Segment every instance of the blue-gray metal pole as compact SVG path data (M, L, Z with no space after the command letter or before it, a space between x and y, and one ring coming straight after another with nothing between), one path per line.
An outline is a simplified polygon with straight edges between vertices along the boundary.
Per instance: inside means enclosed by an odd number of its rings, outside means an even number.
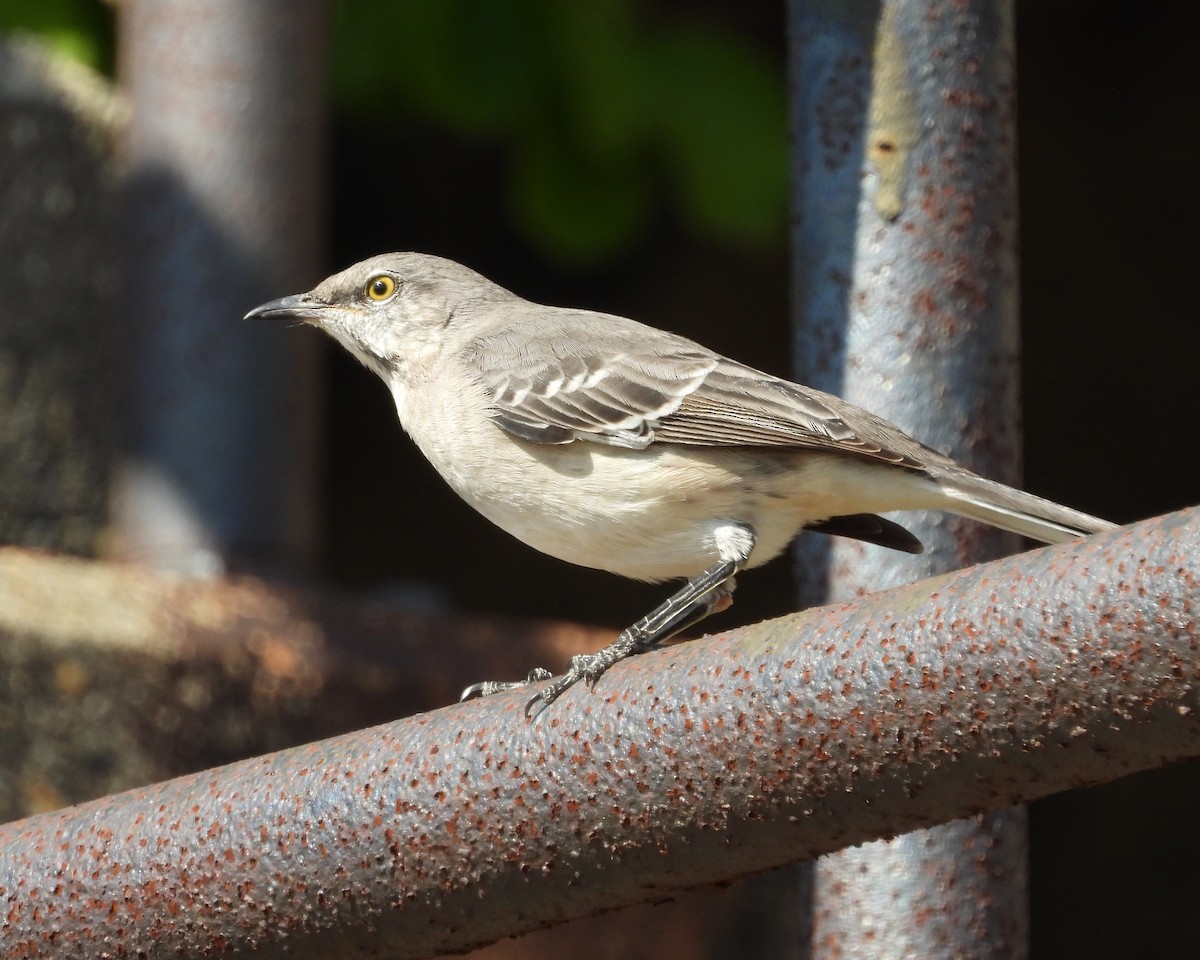
M284 338L240 321L247 309L265 298L311 284L319 274L326 6L323 0L128 0L120 6L119 79L132 109L126 145L129 182L126 299L135 329L134 365L129 404L129 447L117 471L114 510L115 553L194 573L217 573L234 565L304 567L314 548L314 421L313 344L306 338Z
M1013 4L988 0L904 0L836 5L794 0L790 6L793 156L794 291L799 379L870 408L984 475L1019 484L1018 379ZM835 854L815 865L811 952L812 957L1022 957L1027 952L1026 823L1023 809L1011 809ZM854 542L802 538L798 549L802 597L807 603L849 597L1003 554L1018 546L1011 537L956 518L928 514L908 523L926 544L926 553L915 558Z

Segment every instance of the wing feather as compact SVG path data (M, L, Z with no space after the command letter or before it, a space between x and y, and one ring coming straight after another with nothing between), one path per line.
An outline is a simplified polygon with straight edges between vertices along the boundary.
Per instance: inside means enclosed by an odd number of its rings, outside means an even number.
M928 461L927 449L881 420L833 396L777 378L722 357L689 340L624 320L597 314L575 313L555 317L560 327L568 318L578 325L541 340L504 334L474 341L472 361L492 401L494 423L512 434L537 443L560 444L581 440L642 449L653 442L700 446L790 447L855 456L921 470ZM595 336L594 324L608 322L612 338Z
M626 350L605 354L599 352L569 353L567 349L590 349L593 339L544 341L518 352L508 348L507 338L477 341L473 353L494 407L494 421L503 429L534 442L561 443L584 440L641 448L652 442L656 425L679 406L681 399L701 385L705 376L716 366L719 358L698 346L665 352Z
M655 440L710 445L788 446L848 454L920 469L925 461L896 450L895 446L921 446L887 423L832 396L723 360L696 391L684 398L674 413L664 419L655 432Z

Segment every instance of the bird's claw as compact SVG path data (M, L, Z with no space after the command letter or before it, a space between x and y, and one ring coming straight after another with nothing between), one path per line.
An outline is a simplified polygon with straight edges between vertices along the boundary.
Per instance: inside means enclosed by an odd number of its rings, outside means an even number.
M536 705L548 706L556 700L569 688L582 680L590 689L594 687L613 661L602 652L589 655L576 655L570 658L567 671L562 675L551 679L549 685L537 691L526 703L524 710L526 718L530 718Z
M535 706L540 703L543 707L548 706L570 687L580 680L582 676L576 675L573 671L569 671L565 674L553 679L550 684L534 693L525 704L524 713L526 719L530 719Z
M602 675L616 662L629 654L632 644L619 642L594 654L581 654L570 657L567 671L562 675L556 677L544 668L534 668L524 681L487 681L473 684L464 689L459 702L549 681L548 685L535 692L525 704L524 713L528 720L537 705L548 706L556 700L567 690L582 680L590 687L594 687Z
M554 676L550 671L540 667L531 669L526 679L518 681L485 681L472 684L463 689L458 702L464 702L470 699L487 696L513 689L517 689L550 679Z

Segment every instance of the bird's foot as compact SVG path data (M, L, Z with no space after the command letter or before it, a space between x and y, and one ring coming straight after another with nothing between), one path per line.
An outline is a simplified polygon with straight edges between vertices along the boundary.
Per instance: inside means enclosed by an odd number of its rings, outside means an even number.
M733 575L737 572L739 560L721 560L692 580L652 612L621 633L613 643L593 654L580 654L569 658L567 671L556 678L544 669L533 669L525 681L507 682L490 681L471 685L464 690L460 701L550 681L526 702L524 713L528 719L537 705L548 706L581 680L592 688L612 665L630 656L649 650L682 630L694 625L713 613L724 610L731 604L734 586Z
M572 656L568 662L568 669L563 675L552 678L550 683L536 692L526 703L524 712L528 718L537 705L548 706L556 700L568 689L582 680L590 687L594 687L602 675L615 663L645 649L646 638L630 629L625 631L610 645L593 654L583 654Z
M522 688L533 684L551 679L554 675L549 671L540 667L531 669L526 679L517 681L485 681L472 684L465 688L460 695L459 703L472 699L491 695L509 690Z

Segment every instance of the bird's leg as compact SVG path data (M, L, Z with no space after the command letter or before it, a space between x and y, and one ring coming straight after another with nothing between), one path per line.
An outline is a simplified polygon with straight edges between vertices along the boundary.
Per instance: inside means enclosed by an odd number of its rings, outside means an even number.
M533 669L525 681L476 683L466 688L461 695L462 700L526 686L549 679L550 683L530 698L524 709L527 717L538 702L548 706L581 679L593 686L607 669L615 663L632 655L645 651L712 614L726 609L732 601L735 575L747 562L755 545L756 535L752 527L743 523L723 521L714 523L709 531L719 559L644 617L622 632L613 643L594 654L572 656L569 661L567 673L553 679L544 669Z
M567 672L531 697L524 708L527 716L538 702L548 706L570 687L582 679L593 686L606 670L616 662L647 650L714 613L725 609L730 605L734 584L733 578L741 564L735 560L721 560L688 582L662 604L621 633L613 643L593 654L576 655L570 659Z
M621 633L612 644L591 655L577 655L571 658L568 671L531 699L525 712L538 700L548 705L570 686L582 678L593 684L607 668L617 661L647 650L730 605L735 584L733 578L739 567L738 561L719 561L689 582L659 606ZM534 668L523 681L486 681L469 685L460 696L460 702L530 685L552 679L554 675L543 668Z

